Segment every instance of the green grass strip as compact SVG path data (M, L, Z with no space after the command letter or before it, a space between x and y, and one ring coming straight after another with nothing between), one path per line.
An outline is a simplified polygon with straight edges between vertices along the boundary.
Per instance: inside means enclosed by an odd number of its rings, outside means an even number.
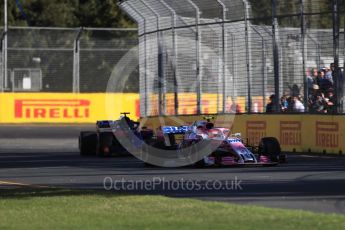
M85 230L90 229L200 229L272 229L276 230L291 229L295 230L300 229L306 230L311 229L345 229L345 216L332 214L320 214L302 211L275 209L261 207L236 205L216 202L206 202L190 199L176 199L159 196L131 196L110 194L106 193L61 191L57 192L46 191L42 192L26 191L16 192L0 193L0 229L24 229L28 230L49 229L81 229Z

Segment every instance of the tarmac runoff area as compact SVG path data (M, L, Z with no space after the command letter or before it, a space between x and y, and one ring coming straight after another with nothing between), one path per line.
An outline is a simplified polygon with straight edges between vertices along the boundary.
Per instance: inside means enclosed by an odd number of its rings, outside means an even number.
M95 126L68 126L28 125L26 126L0 126L0 193L5 190L25 187L32 188L60 188L109 190L109 192L120 193L154 195L164 195L174 197L192 198L206 200L292 209L301 209L317 212L345 214L345 157L301 154L289 155L289 163L275 167L211 168L199 169L191 167L181 168L164 168L146 167L141 161L131 157L116 157L108 158L80 157L78 151L78 135L81 130L93 130Z

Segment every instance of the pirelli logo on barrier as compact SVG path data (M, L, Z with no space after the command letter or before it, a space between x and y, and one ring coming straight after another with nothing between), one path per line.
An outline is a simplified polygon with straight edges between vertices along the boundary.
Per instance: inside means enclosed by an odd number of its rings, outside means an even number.
M253 146L258 145L261 139L262 138L266 136L266 131L267 125L266 121L247 121L246 127L248 142L249 142L248 144Z
M284 121L280 122L280 142L282 145L289 146L298 146L302 144L302 139L301 130L302 126L301 122L295 121Z
M327 148L338 148L339 146L339 123L333 122L316 122L316 146Z
M90 106L91 102L89 100L69 99L18 99L14 101L15 105L15 119L80 119L89 118L90 114Z

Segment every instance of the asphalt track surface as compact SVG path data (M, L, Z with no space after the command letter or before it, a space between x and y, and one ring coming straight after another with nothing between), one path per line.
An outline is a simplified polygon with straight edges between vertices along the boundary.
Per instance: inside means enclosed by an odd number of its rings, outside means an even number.
M186 197L207 200L293 209L300 209L320 212L345 214L345 157L333 156L317 156L301 154L297 155L289 155L289 163L273 167L217 168L211 168L199 169L191 167L181 168L163 168L147 167L140 161L132 157L116 157L108 158L80 157L77 148L77 138L80 130L92 130L95 126L30 126L0 126L0 191L21 187L46 188L44 187L108 190L115 193L124 194L166 195L173 197Z

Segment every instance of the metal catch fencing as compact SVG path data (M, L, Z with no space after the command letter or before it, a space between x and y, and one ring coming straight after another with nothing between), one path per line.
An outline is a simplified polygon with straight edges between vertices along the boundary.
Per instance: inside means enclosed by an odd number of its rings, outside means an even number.
M313 70L319 70L333 63L341 67L344 63L344 48L345 6L344 1L306 0L161 0L126 0L119 3L120 7L139 24L139 49L141 112L142 116L214 113L258 113L265 112L266 106L270 101L269 97L273 94L278 98L285 96L299 96L308 111L309 86L307 76L313 74ZM344 112L343 97L339 96L337 105L339 114ZM343 81L338 81L335 89L340 96L343 90ZM274 105L278 113L280 107L279 100L274 100Z
M54 28L24 27L10 27L6 29L2 28L2 39L0 65L0 90L3 92L58 92L91 93L103 93L108 90L107 85L112 73L115 71L115 66L126 53L138 45L138 33L137 29L84 28ZM138 69L133 74L133 80L132 85L126 88L113 88L111 92L137 92L138 84Z

